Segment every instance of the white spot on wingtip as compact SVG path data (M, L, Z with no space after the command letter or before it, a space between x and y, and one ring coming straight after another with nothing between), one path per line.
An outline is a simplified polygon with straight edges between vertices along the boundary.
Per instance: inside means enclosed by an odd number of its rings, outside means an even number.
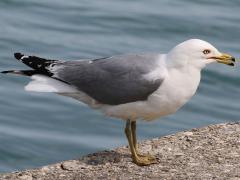
M62 66L58 66L57 63L54 63L50 64L51 65L45 67L45 69L46 69L52 73L54 74L53 77L57 77L58 71L59 69L64 68Z
M29 56L25 56L25 55L21 57L20 60L22 60L26 58L29 58Z

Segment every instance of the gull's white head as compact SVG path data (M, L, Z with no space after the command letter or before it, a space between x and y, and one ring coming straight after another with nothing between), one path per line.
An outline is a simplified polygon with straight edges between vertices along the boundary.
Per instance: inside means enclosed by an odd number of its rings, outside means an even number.
M207 64L214 62L224 63L225 64L233 66L235 61L235 58L227 54L219 52L214 46L207 42L199 39L190 39L179 44L172 49L167 55L168 59L169 57L169 62L166 62L171 66L185 66L189 65L197 67L201 69Z

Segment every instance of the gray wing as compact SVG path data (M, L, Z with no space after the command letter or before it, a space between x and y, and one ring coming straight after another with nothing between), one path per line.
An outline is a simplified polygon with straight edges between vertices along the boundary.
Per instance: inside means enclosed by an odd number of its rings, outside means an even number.
M150 94L152 94L161 84L164 78L160 77L150 81L143 76L154 70L157 64L158 56L160 55L123 55L121 56L115 56L107 58L97 59L93 60L75 61L65 61L60 64L56 65L56 72L54 76L58 79L63 81L78 88L79 90L84 92L99 102L104 104L115 105L132 102L146 100Z

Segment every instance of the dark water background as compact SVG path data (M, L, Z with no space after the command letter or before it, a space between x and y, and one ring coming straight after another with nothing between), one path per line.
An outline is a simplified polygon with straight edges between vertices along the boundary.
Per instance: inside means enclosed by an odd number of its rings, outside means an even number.
M14 60L13 52L18 51L56 59L66 59L70 60L89 57L99 57L125 53L144 52L166 52L179 42L191 38L199 38L209 41L221 51L227 52L240 57L240 1L230 0L214 0L210 1L204 0L170 0L151 0L145 1L123 0L119 1L103 0L68 0L43 0L39 1L23 0L0 0L0 70L26 68L22 64ZM124 123L119 120L107 118L97 111L93 111L72 99L48 93L35 93L25 92L23 88L28 81L26 77L0 75L0 171L3 172L36 167L63 160L77 158L85 154L126 144L123 132ZM138 128L139 139L143 139L161 136L196 127L228 121L238 121L240 117L240 72L239 67L233 68L218 64L214 64L207 67L203 72L202 80L196 96L176 114L150 123L141 122Z

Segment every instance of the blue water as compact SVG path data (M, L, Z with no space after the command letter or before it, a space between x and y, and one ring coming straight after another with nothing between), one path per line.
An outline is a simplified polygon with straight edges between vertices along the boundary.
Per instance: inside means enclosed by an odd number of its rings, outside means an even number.
M70 60L89 57L99 57L125 53L144 52L166 52L178 43L190 38L200 38L208 41L215 45L220 51L227 52L235 56L240 56L240 1L230 0L197 0L193 1L187 0L161 0L136 1L130 0L113 1L107 0L79 0L43 0L39 1L23 0L0 0L0 70L25 68L24 65L13 59L13 52L17 51L57 59L66 59ZM77 158L85 154L126 144L126 140L123 132L124 122L104 117L101 113L94 111L72 99L48 93L31 93L23 90L29 79L25 77L19 77L8 75L0 75L0 172L10 171L36 167L63 160ZM144 139L161 136L196 127L228 121L238 121L240 112L240 71L238 66L234 68L218 64L214 64L207 67L203 72L202 80L197 93L188 104L175 114L150 123L143 122L139 123L138 130L139 139Z

